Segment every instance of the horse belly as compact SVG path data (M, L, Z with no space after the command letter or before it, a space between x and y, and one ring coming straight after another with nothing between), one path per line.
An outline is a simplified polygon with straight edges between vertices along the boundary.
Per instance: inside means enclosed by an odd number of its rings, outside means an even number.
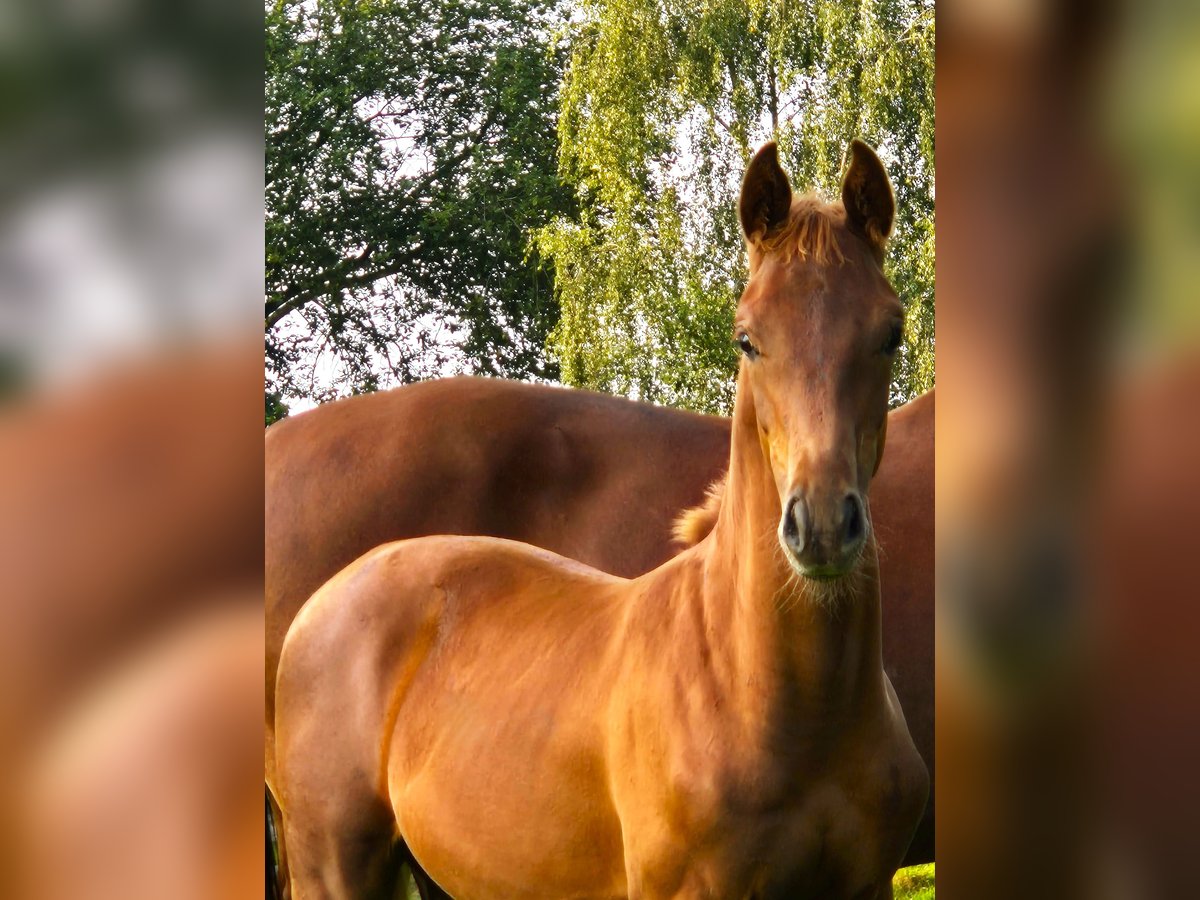
M597 898L625 896L620 824L612 804L595 713L603 696L601 674L578 661L584 658L582 638L565 634L556 645L533 639L538 630L530 625L501 643L475 644L469 626L459 638L465 652L453 661L440 659L424 669L411 686L398 715L388 756L388 790L400 833L424 869L455 898L530 897ZM545 671L565 673L551 679Z
M423 868L451 895L460 899L502 897L608 898L625 896L620 830L601 779L562 771L562 766L527 747L503 746L490 742L487 750L466 739L457 748L438 741L435 763L389 773L389 790L400 834Z

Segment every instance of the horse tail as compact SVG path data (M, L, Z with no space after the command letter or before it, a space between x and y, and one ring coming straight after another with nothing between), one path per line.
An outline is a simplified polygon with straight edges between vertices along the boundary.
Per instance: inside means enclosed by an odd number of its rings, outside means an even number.
M675 520L672 531L673 539L684 546L692 546L698 543L710 533L715 525L726 488L727 478L724 476L708 485L704 501L699 505L684 510Z

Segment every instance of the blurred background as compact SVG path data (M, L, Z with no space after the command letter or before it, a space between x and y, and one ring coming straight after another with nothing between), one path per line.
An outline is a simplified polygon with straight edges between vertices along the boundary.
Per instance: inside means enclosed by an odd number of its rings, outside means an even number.
M0 764L1 893L34 897L242 897L263 891L261 757L262 401L268 422L334 396L459 370L578 384L715 412L726 408L727 311L740 277L731 201L744 153L777 132L796 182L829 190L850 132L877 142L908 205L891 271L909 305L909 341L895 400L925 389L938 380L938 885L945 897L1199 897L1200 692L1192 648L1200 632L1194 569L1200 452L1197 272L1200 235L1200 3L941 0L936 9L936 155L930 91L934 25L924 3L281 3L253 3L17 2L0 9L0 136ZM938 169L936 271L933 248L934 156Z
M937 626L938 882L944 897L1185 897L1200 891L1194 858L1200 836L1200 782L1191 764L1200 749L1200 684L1189 650L1200 625L1194 570L1200 454L1197 264L1200 138L1200 11L1195 3L1003 3L944 0L938 6L937 101L938 167L937 326L940 399L937 424Z
M262 17L258 6L228 2L119 0L14 2L0 6L0 597L0 893L12 897L260 897L263 890L262 809L262 363L258 311L262 290Z

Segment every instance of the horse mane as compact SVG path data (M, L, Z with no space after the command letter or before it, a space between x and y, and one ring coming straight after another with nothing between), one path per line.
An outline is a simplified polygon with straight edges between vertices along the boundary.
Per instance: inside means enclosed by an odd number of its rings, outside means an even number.
M781 254L786 262L796 252L802 258L818 264L842 263L845 259L835 235L835 227L845 221L845 211L840 203L831 203L812 193L799 196L793 199L787 222L765 233L758 232L749 238L749 244L761 254Z
M709 534L715 525L727 484L727 478L723 476L710 484L706 490L705 500L701 504L687 509L678 515L673 526L672 533L675 541L685 546L692 546L698 543Z

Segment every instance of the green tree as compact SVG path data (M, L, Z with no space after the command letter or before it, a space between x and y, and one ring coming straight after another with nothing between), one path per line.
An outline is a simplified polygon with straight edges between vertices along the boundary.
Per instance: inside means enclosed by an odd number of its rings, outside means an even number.
M561 172L576 190L580 208L575 216L562 215L536 232L535 247L554 264L562 317L549 342L566 382L712 412L730 410L736 358L730 343L733 307L747 276L734 207L742 171L756 146L774 136L796 185L836 196L844 148L857 135L876 146L893 176L900 212L887 269L907 308L907 343L899 359L894 403L933 386L933 150L933 5L931 0L719 0L702 4L672 0L584 0L570 32L571 57L563 88L559 127Z
M289 413L289 409L286 403L284 403L279 393L267 391L265 398L265 423L267 427L275 422L287 417Z
M556 377L556 365L545 358L544 343L558 316L550 270L527 246L530 229L573 209L573 196L558 183L555 100L565 57L551 42L558 25L548 0L280 0L266 10L266 324L267 389L280 413L283 399L361 391L433 374L452 357L461 368L513 377Z

